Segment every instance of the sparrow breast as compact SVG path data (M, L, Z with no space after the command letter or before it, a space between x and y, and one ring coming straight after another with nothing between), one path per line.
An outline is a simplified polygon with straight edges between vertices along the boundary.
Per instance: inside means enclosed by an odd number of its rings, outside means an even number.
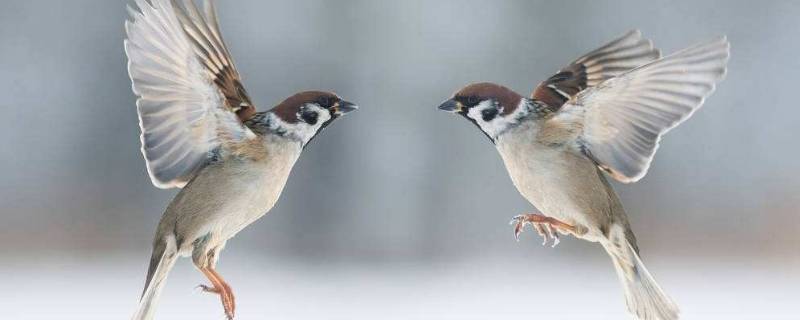
M576 226L582 226L589 231L582 238L594 242L602 236L598 226L607 225L613 220L612 204L613 196L609 194L605 179L591 160L573 152L569 152L566 146L556 146L540 139L543 129L542 123L527 121L502 136L497 141L496 146L506 166L512 182L521 194L539 210L546 215Z
M219 239L227 239L232 237L246 226L261 217L275 205L288 179L289 174L301 151L301 144L273 135L260 136L266 155L258 157L231 157L204 167L192 181L184 187L169 206L164 216L174 216L176 233L185 235L186 239L198 238L209 233L215 234Z

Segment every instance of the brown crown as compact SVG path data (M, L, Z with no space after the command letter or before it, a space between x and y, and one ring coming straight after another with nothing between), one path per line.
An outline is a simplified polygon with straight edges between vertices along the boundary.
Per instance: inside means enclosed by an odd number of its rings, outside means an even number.
M503 108L503 114L506 115L512 113L520 103L523 97L512 90L506 87L492 83L487 83L476 83L468 85L454 94L453 98L467 98L473 96L482 99L493 99L499 102Z
M323 98L327 98L331 105L341 100L336 94L330 92L316 91L306 91L295 94L289 97L272 109L271 111L283 120L289 123L295 123L298 121L297 114L301 106L310 103L318 102ZM321 106L325 108L329 106Z

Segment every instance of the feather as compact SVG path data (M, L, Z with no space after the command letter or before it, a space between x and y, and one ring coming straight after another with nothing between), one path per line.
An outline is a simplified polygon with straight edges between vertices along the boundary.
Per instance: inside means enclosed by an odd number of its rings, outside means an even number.
M131 19L125 23L127 36L125 50L129 60L128 69L134 93L138 96L137 109L140 121L142 150L150 177L154 185L161 188L183 187L206 163L212 151L229 143L254 137L253 133L241 123L256 111L245 91L220 34L212 1L205 1L205 14L201 16L193 1L184 1L181 7L171 0L135 0L137 8L128 8Z
M558 109L571 98L588 87L592 87L610 78L659 58L660 54L658 50L653 48L652 41L642 38L640 30L633 30L577 59L551 77L538 85L534 90L531 97L545 104L554 111Z
M563 107L563 113L582 116L582 131L577 140L581 151L595 161L599 167L607 172L615 179L625 183L638 181L646 174L662 135L690 117L694 111L701 107L706 97L713 92L716 84L725 76L730 44L724 37L716 40L691 47L637 68L582 91Z

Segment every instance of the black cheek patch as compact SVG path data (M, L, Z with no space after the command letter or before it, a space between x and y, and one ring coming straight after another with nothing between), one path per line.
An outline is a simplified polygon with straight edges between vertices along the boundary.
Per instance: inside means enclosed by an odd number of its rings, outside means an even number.
M309 111L311 112L304 112L301 114L302 120L310 125L314 125L317 123L318 119L318 113L313 111Z
M481 112L482 117L483 121L488 122L495 118L498 114L498 110L495 108L489 108L491 109L486 109Z

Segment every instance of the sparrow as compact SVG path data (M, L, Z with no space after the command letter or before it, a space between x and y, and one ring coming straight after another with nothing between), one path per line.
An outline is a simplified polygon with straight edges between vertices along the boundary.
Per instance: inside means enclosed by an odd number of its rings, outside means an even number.
M678 306L667 296L645 267L640 257L635 237L622 204L605 175L624 183L636 182L646 174L663 134L689 118L703 103L726 73L730 45L725 37L691 47L662 58L650 40L644 39L639 31L634 30L577 59L537 86L530 97L524 97L508 88L492 83L471 84L461 89L438 107L442 110L459 114L476 125L493 143L501 156L513 183L523 197L541 212L519 215L511 219L517 239L525 226L530 225L548 242L551 238L555 247L561 234L599 243L611 258L623 288L628 311L637 319L678 319Z
M219 294L227 318L232 319L236 310L232 289L215 269L221 251L229 240L245 227L260 218L275 205L300 154L312 139L337 118L358 108L331 92L307 91L292 95L268 111L257 112L242 83L229 51L221 36L214 4L211 0L205 0L201 8L192 0L136 0L136 8L128 7L130 19L125 23L127 38L124 44L133 91L139 97L136 102L141 132L141 148L152 184L160 188L182 188L166 209L158 225L153 242L152 254L143 292L134 319L151 319L160 292L170 271L178 258L191 256L194 265L209 281L211 285L200 285L203 291Z

